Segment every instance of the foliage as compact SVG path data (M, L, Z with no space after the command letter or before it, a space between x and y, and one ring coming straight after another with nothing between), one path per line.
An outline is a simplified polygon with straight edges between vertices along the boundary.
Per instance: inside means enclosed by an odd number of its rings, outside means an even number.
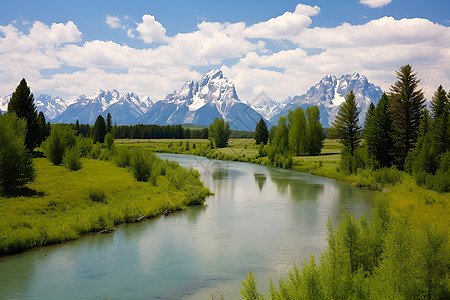
M110 113L107 114L106 125L106 133L111 133L112 131L112 117Z
M434 121L433 132L433 142L435 150L437 155L441 155L450 148L450 123L449 119L450 113L450 94L447 95L441 84L437 90L434 94L431 101L431 108L432 116Z
M298 107L297 109L290 114L291 118L290 127L288 135L288 145L290 150L292 151L293 155L297 156L306 152L306 120L304 112L302 108Z
M325 137L322 125L320 122L320 112L317 106L313 106L306 109L306 116L307 120L305 142L305 151L310 155L319 155L323 147L323 142Z
M286 117L280 117L277 124L271 143L274 153L284 154L288 151L289 147L289 130L288 126L287 119Z
M341 143L344 145L344 151L348 152L352 157L356 149L359 145L361 138L361 129L358 123L358 114L359 116L358 107L352 90L345 96L345 101L339 109L337 114L336 119L333 123L333 126L336 130L339 141Z
M56 124L51 127L50 135L47 139L42 145L44 152L45 156L55 165L60 165L63 161L66 150L72 147L76 146L77 139L74 130L68 125Z
M417 89L420 81L417 77L417 73L413 73L413 69L409 64L401 67L399 71L396 72L397 80L391 87L388 95L390 102L389 108L393 121L393 134L392 136L394 148L394 160L399 169L404 169L405 160L409 152L413 147L417 139L419 122L424 106L425 99L421 89Z
M215 148L221 148L225 147L228 143L228 140L231 133L229 122L225 123L223 119L215 118L215 119L211 125L210 123L209 132L209 138L214 144Z
M138 181L148 181L151 175L152 171L153 162L155 161L156 157L153 153L146 153L143 149L138 149L131 152L130 164L134 177Z
M13 113L8 113L5 115L0 115L0 189L7 192L22 187L26 184L33 181L35 177L35 172L32 161L27 152L25 144L26 134L26 122L24 119L20 119Z
M259 122L257 124L255 128L255 133L254 131L253 137L255 140L257 145L259 145L262 141L262 143L267 144L268 140L268 130L267 125L263 118L261 118Z
M241 289L240 293L243 300L254 300L263 299L262 295L257 291L257 282L255 278L254 277L253 272L250 271L247 276L245 280L242 283L243 289Z
M129 149L128 148L120 147L117 152L117 154L115 158L116 164L119 167L125 168L129 166L130 166L131 158L131 153Z
M96 120L94 124L92 136L94 143L98 142L100 143L104 143L104 141L106 133L106 123L103 117L104 116L99 115Z
M16 89L12 94L11 98L8 104L8 112L14 112L18 118L24 118L26 121L26 131L25 142L26 148L30 151L34 150L34 148L38 146L42 140L42 129L38 120L38 115L36 107L34 103L34 97L30 90L30 88L27 84L26 80L22 79Z
M88 193L89 197L93 202L106 203L107 203L107 198L106 193L102 189L95 187L96 188L92 187L88 189Z
M79 149L76 147L72 147L68 149L67 149L64 156L63 160L65 167L69 170L73 171L77 171L82 168L81 158L81 154Z
M107 149L109 150L113 150L114 144L114 140L115 140L111 132L109 132L105 135L104 142L105 144Z

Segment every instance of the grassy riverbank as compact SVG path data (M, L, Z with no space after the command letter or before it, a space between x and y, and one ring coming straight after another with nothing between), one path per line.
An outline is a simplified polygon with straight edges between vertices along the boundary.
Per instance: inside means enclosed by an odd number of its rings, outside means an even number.
M174 165L170 166L174 171L167 175L158 175L155 186L148 182L139 182L134 179L132 174L124 168L117 167L114 163L90 159L82 159L83 167L78 171L68 171L64 166L54 166L46 158L35 158L34 163L36 170L36 181L14 195L0 195L0 255L14 253L29 248L47 244L58 243L74 239L84 233L112 228L117 224L134 221L141 216L152 217L186 208L186 206L202 202L209 193L195 173Z

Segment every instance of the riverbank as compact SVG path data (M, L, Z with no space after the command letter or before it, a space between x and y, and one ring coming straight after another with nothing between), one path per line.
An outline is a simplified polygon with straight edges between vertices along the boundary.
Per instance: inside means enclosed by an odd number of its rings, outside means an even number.
M38 246L63 242L74 239L85 233L106 230L111 230L117 225L122 223L139 221L175 211L184 209L190 205L202 203L210 193L200 180L195 174L177 165L173 167L176 172L171 172L172 176L162 175L158 176L155 184L136 181L131 173L124 168L117 167L114 163L91 159L82 159L82 168L76 172L67 170L64 166L54 166L46 158L35 158L34 163L36 170L36 180L14 195L0 195L0 255L11 254L30 248ZM181 185L177 177L183 177Z

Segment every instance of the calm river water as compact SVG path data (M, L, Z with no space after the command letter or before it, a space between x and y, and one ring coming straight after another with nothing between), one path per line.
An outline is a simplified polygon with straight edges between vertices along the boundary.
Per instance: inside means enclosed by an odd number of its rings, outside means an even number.
M239 298L240 284L250 269L254 272L261 290L266 294L270 275L275 283L296 263L299 268L314 251L317 261L326 244L325 225L328 217L338 221L344 209L358 216L365 212L371 212L373 205L373 192L344 185L330 179L252 164L210 160L202 157L168 154L158 154L161 158L178 161L181 165L199 170L203 183L216 194L206 200L206 205L139 223L120 226L114 233L106 235L90 234L72 242L30 250L13 256L0 257L0 299L209 299L223 295L226 299Z

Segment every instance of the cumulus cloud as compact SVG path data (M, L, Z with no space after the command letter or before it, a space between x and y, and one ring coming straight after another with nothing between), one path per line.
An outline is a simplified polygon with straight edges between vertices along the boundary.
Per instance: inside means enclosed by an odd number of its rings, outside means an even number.
M313 7L308 5L298 4L294 12L286 12L282 15L263 22L257 23L245 29L244 35L249 38L285 39L289 39L297 35L310 25L312 21L310 16L315 16L320 12L320 8L316 6Z
M105 23L106 22L111 28L115 29L118 28L122 28L122 26L119 18L115 16L113 16L107 15Z
M162 24L157 21L153 15L145 14L142 18L142 23L139 23L136 30L139 34L141 39L146 43L150 44L155 43L164 44L167 40L166 33L166 29L162 25Z
M390 3L393 0L360 0L360 4L361 3L368 6L372 8L377 8L382 7Z

